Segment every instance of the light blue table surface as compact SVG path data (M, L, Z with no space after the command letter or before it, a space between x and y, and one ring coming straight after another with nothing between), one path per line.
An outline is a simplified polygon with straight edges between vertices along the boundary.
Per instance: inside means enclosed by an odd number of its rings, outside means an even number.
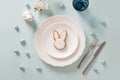
M120 35L119 37L120 31L120 9L119 11L120 5L120 0L90 0L90 5L88 9L84 12L78 12L73 9L72 4L72 0L49 0L49 5L50 10L45 13L35 13L33 10L34 5L37 0L1 0L0 3L0 80L119 80L120 78L120 48ZM96 60L95 64L93 66L97 68L99 73L98 74L94 72L91 67L89 72L86 76L82 75L82 72L88 63L89 61L88 59L85 64L79 69L76 68L81 58L77 61L71 65L63 68L58 68L48 65L42 61L41 61L36 52L34 48L33 39L34 41L34 34L38 26L41 22L42 21L48 17L52 16L54 15L66 15L71 17L78 21L84 30L87 38L86 46L88 46L92 40L90 33L92 31L96 32L97 35L101 41L105 40L107 43L105 47L100 54ZM35 24L27 24L22 18L22 12L28 9L24 6L27 2L29 3L31 8L30 10L34 18L35 22ZM103 27L99 22L101 18L105 20L107 24L106 28ZM92 19L96 19L95 22L96 26L93 27L89 25L89 21ZM27 43L27 45L23 47L20 43L21 38L25 39ZM66 8L65 10L61 10L58 5L61 2L63 2ZM14 51L15 48L19 50L20 50L21 55L17 57ZM27 71L23 72L19 69L19 65L24 65L26 70ZM19 25L20 31L18 34L14 29L15 25ZM26 57L25 52L27 49L30 53L31 57L30 59ZM35 68L37 65L41 67L42 71L43 72L37 72ZM103 66L101 63L102 60L105 60L107 65Z

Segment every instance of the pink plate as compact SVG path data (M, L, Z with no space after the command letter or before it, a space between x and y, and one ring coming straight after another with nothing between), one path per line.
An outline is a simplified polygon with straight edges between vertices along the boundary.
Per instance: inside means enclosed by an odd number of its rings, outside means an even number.
M41 59L47 63L48 64L49 64L53 66L57 66L61 67L69 65L76 61L82 54L85 47L85 36L83 31L81 27L80 28L80 24L71 18L66 16L52 16L54 17L50 17L41 23L41 24L37 30L34 37L34 42L35 48L37 52ZM55 49L55 47L53 45L54 41L53 40L52 33L54 29L56 29L60 32L64 30L65 28L68 32L68 38L67 45L67 49L60 51Z

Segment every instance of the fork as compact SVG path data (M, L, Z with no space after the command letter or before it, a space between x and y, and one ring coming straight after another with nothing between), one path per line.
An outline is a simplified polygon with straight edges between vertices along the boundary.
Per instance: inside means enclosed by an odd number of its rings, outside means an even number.
M97 44L99 40L100 39L95 38L97 39L94 39L90 45L88 50L86 54L84 56L78 65L77 68L80 68L83 62L87 56L91 51L93 51Z

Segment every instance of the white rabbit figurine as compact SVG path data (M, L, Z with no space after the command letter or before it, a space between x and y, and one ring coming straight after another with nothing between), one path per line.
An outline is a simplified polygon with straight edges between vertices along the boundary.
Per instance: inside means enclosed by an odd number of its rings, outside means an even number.
M59 50L63 50L66 46L66 41L67 35L67 31L65 29L63 32L62 31L60 35L59 32L56 30L54 30L53 33L54 43L54 47Z

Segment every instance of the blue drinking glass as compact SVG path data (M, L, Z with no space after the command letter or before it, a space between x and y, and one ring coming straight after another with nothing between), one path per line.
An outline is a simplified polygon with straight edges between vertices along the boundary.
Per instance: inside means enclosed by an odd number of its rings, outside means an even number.
M89 5L89 0L73 0L73 3L72 3L75 10L79 11L83 11L87 9Z

